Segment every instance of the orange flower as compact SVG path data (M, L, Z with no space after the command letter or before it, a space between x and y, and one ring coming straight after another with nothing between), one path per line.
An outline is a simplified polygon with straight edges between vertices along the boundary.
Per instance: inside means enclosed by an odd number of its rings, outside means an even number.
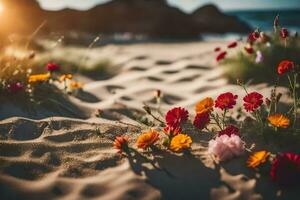
M251 168L255 168L262 164L266 162L267 158L270 156L270 152L264 151L259 151L254 153L249 157L249 159L247 161L247 166Z
M202 100L197 103L195 109L197 114L200 114L210 112L213 110L214 102L212 98L208 97Z
M70 80L74 77L73 76L72 74L65 74L60 76L60 81L63 82L66 80Z
M34 83L41 82L48 80L51 76L48 72L47 74L41 74L33 75L29 76L28 82L30 83Z
M269 123L276 127L281 128L288 128L289 124L290 124L290 120L285 116L281 114L273 114L275 115L271 115L268 117L268 121L271 122Z
M155 130L150 130L147 132L145 132L141 134L138 138L136 143L138 148L145 149L146 149L151 146L155 144L158 141L159 137L159 133Z
M177 135L171 140L170 149L175 152L178 152L184 149L188 149L190 148L192 143L192 139L187 135L183 134L179 134Z
M129 140L128 136L120 136L116 137L116 138L113 144L114 148L116 149L118 153L122 153L124 151L125 153L128 149L128 144Z
M73 81L70 83L70 88L73 90L80 89L85 85L82 83L77 81Z

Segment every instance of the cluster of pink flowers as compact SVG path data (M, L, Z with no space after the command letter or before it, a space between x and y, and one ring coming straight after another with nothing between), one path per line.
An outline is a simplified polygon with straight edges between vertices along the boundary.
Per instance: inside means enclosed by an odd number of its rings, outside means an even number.
M223 161L229 160L230 159L236 156L240 156L244 154L245 147L245 143L241 140L240 136L236 135L233 134L229 136L225 134L220 136L219 136L209 141L208 152L216 156L218 160Z

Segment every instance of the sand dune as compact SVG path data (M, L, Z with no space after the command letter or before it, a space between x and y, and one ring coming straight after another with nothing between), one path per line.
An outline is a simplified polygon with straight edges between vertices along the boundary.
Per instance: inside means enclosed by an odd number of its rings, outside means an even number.
M112 140L116 135L127 134L132 138L132 143L141 130L140 125L133 116L133 111L143 115L142 109L143 103L156 107L153 92L159 88L163 93L162 108L163 112L174 106L185 106L193 115L193 108L195 103L202 98L208 96L215 97L222 92L232 91L241 97L245 94L240 87L228 83L222 75L224 71L215 63L212 47L226 44L218 42L210 43L118 45L97 48L90 52L90 59L99 59L101 52L106 52L104 57L112 59L120 71L116 76L108 80L91 82L86 84L84 90L99 99L92 102L81 99L72 98L72 103L92 112L97 109L101 109L101 118L95 118L92 113L88 120L81 120L58 117L48 118L36 121L25 118L10 118L0 122L0 189L1 199L58 199L62 200L77 199L99 199L103 200L134 199L143 199L147 200L160 199L224 199L228 200L239 199L294 199L297 194L297 190L282 191L266 177L255 178L255 173L247 169L244 157L219 165L209 156L206 150L207 142L211 135L198 132L189 133L194 141L191 154L185 156L168 152L153 152L152 156L148 155L154 162L146 162L139 152L132 154L127 158L122 158L116 154L112 147ZM268 97L272 88L261 85L251 86L250 90L257 90Z

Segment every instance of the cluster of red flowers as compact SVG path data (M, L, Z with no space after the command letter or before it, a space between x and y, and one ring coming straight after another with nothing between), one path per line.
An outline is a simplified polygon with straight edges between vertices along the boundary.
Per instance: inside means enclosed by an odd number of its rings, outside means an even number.
M223 51L221 52L217 55L216 60L218 62L222 60L226 57L227 53L227 51ZM238 45L239 44L235 41L230 43L227 45L228 50L229 49L236 48ZM219 47L217 47L213 50L216 52L217 52L221 51L221 48Z
M288 153L284 153L277 155L272 164L271 170L270 175L271 173L272 180L278 183L283 186L289 186L296 185L300 183L300 155L295 153L287 152Z

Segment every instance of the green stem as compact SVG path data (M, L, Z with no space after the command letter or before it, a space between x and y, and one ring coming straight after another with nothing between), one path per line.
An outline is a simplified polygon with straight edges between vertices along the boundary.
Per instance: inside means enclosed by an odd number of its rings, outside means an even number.
M222 118L222 124L223 122L222 126L223 124L223 130L225 127L225 121L227 110L228 109L224 109L223 115Z
M290 76L288 74L288 78L291 90L293 101L294 119L293 126L295 127L297 119L297 95L296 90L297 78L297 74L294 74L293 81L292 81Z
M222 126L220 125L219 121L215 116L214 114L211 114L212 119L216 122L216 125L221 129L219 130L223 130Z

